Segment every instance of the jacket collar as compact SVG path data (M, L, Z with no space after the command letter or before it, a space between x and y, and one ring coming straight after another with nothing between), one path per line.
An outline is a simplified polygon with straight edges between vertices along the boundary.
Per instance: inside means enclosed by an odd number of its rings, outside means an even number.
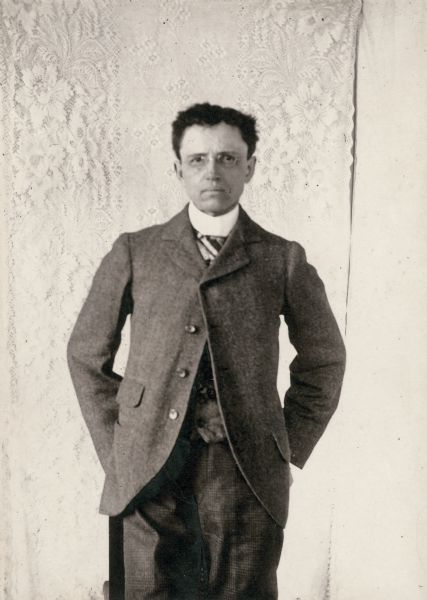
M238 219L214 263L207 268L198 248L193 229L188 216L188 204L182 210L163 226L162 238L167 244L170 258L180 267L197 279L201 284L224 276L249 264L250 260L246 245L256 242L262 241L262 228L256 224L240 205Z

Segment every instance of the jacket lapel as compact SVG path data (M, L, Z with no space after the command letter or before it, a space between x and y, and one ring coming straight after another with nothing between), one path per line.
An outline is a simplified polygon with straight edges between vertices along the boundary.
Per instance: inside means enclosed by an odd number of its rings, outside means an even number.
M172 261L202 283L217 279L235 271L250 263L250 258L247 249L248 244L262 240L261 230L240 206L238 220L215 261L207 268L200 253L188 215L188 204L183 210L170 220L164 227L162 238L167 244L168 253Z
M240 205L238 220L213 264L204 272L201 283L205 283L212 280L220 278L244 267L250 263L250 256L248 250L251 243L262 241L262 229L253 221L250 218Z
M200 280L203 274L206 269L206 265L200 253L188 215L188 205L186 205L183 210L178 213L168 222L164 226L164 230L162 236L162 240L164 241L169 258L179 267L198 280Z

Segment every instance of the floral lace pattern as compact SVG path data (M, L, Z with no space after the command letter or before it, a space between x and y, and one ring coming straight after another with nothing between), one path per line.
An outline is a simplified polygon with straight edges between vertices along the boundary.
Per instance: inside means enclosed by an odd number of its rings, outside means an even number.
M142 2L95 0L3 0L1 7L0 113L3 154L1 195L7 218L8 244L8 348L11 364L11 400L6 409L8 495L4 502L8 521L5 599L101 598L100 588L107 572L107 525L94 517L103 478L75 400L65 362L65 345L99 259L120 231L132 230L168 219L186 202L174 175L169 126L177 111L197 100L233 105L257 115L260 133L257 173L242 202L252 216L266 228L303 243L329 285L338 313L344 310L349 224L349 183L351 160L354 45L361 0L250 0L244 3L230 0L165 0Z

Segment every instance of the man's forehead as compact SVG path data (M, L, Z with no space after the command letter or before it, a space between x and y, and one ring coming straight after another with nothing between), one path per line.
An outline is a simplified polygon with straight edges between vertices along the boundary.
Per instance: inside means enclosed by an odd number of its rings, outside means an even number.
M241 135L240 130L236 127L222 122L213 126L205 125L193 125L185 129L182 139L180 149L182 154L201 153L209 151L233 151L243 153L247 153L247 145Z

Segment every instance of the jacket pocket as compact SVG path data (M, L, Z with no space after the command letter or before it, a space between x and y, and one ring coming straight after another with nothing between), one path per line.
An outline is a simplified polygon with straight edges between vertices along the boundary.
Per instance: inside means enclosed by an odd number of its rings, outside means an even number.
M116 398L116 400L120 406L137 407L141 404L144 395L145 385L139 381L130 377L125 377L122 381L119 388Z
M277 434L273 432L272 435L276 444L276 446L282 458L285 462L289 462L290 461L290 457L289 444L284 444Z

